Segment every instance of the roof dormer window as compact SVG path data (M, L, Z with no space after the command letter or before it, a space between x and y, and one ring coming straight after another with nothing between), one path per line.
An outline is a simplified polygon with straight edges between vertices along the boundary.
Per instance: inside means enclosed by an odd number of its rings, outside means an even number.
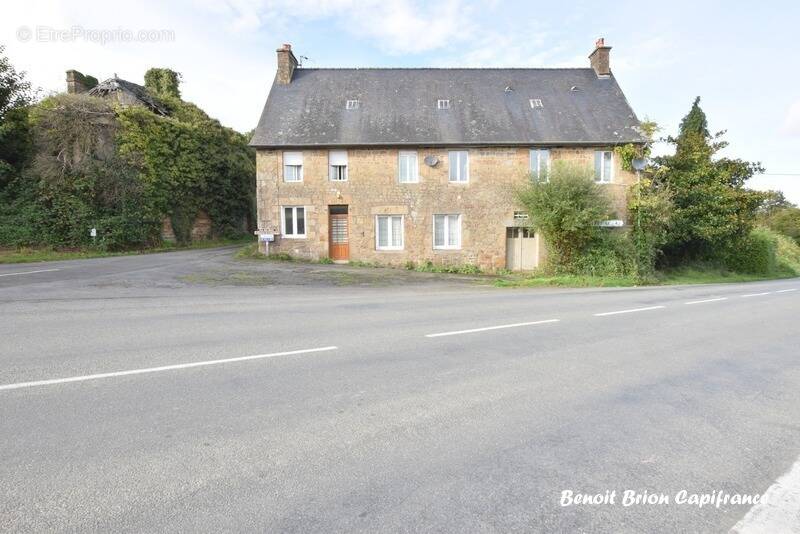
M448 99L438 99L437 102L437 109L443 110L450 109L450 100Z
M354 110L359 109L360 103L358 99L353 99L351 100L347 100L346 103L346 109L349 110Z
M537 99L529 99L529 103L531 108L542 108L543 104L541 99L535 98Z

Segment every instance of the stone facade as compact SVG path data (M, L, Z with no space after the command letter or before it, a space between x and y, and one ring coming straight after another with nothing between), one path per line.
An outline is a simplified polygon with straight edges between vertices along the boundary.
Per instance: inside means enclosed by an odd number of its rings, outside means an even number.
M486 270L506 268L506 228L521 223L514 220L515 205L513 190L528 179L529 147L485 147L469 148L469 183L452 183L448 181L448 148L422 148L417 149L419 183L400 183L398 177L398 148L348 149L348 179L344 182L329 181L328 150L303 150L303 182L287 182L283 180L282 150L257 150L257 194L259 231L275 234L275 241L269 244L269 253L282 252L297 257L318 260L329 256L328 209L332 205L348 207L350 259L395 265L431 261L437 264L474 264ZM433 214L461 214L461 248L457 250L438 250L433 247ZM376 250L376 215L403 215L404 245L402 250ZM306 238L289 238L281 236L281 206L306 206ZM614 202L620 219L625 219L625 195L627 186L635 181L635 175L620 169L619 158L614 156L614 182L604 185ZM594 148L551 148L551 161L566 160L578 162L592 168L594 164ZM435 155L439 162L432 167L425 164L424 158Z

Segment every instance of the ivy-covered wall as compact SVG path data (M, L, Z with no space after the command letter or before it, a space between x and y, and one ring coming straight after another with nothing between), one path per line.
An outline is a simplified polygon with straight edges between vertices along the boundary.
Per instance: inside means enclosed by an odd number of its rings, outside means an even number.
M213 236L232 237L252 230L254 218L255 155L245 135L223 126L194 105L166 94L157 96L171 111L170 117L162 117L141 106L120 107L111 101L84 95L59 95L48 98L33 106L30 113L34 153L24 172L2 192L4 208L0 208L0 246L49 245L60 247L79 247L92 244L112 250L153 246L159 244L163 219L169 217L178 242L191 241L191 228L198 213L205 212L211 219ZM94 242L89 234L89 228L98 228L98 239Z

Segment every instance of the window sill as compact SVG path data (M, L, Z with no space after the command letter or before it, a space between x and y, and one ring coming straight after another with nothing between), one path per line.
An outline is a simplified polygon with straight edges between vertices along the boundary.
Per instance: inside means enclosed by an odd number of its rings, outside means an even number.
M307 239L307 235L283 235L282 233L281 238L284 239L289 239L302 240Z
M376 248L376 252L403 252L405 248Z

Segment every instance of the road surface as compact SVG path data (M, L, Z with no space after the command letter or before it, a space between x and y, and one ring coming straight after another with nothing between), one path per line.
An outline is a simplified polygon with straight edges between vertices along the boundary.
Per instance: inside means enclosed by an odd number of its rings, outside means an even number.
M573 290L559 289L514 290L485 287L459 278L410 278L406 283L354 285L315 283L227 284L219 273L257 271L262 278L280 271L281 280L307 279L312 269L269 262L237 263L228 249L0 267L0 532L222 532L727 532L791 532L800 526L800 280L684 287ZM675 503L682 489L686 494L773 495L769 505ZM568 504L567 493L601 495L606 504ZM624 491L634 491L646 503L623 506ZM664 501L648 505L644 492ZM339 277L339 266L323 266Z

